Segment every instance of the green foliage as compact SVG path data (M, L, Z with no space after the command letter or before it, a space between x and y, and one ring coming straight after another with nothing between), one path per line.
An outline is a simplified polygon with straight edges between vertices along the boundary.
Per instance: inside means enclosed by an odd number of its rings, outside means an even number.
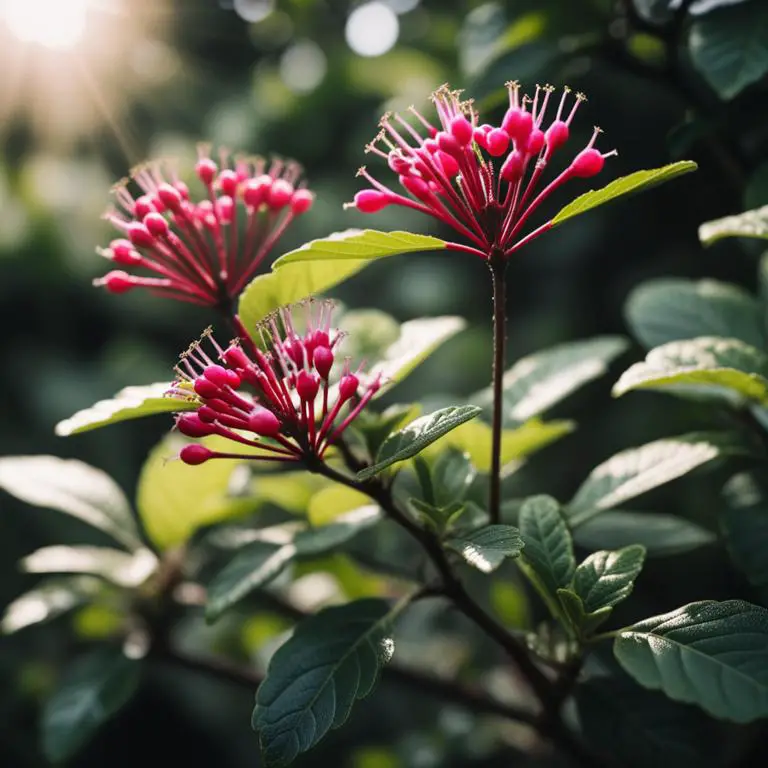
M762 2L741 3L736 8L724 8L694 22L689 33L689 49L693 65L724 100L733 98L748 86L762 78L768 71L768 7Z
M558 226L567 220L626 195L632 194L652 187L670 180L686 173L696 170L696 163L689 161L680 161L655 169L638 171L626 176L614 180L604 187L598 190L592 190L578 197L558 212L551 222L553 226Z
M734 405L750 402L763 405L768 402L768 355L752 346L737 339L728 339L716 337L701 337L687 340L669 342L650 351L645 360L630 367L613 387L613 396L620 396L634 389L668 389L670 393L684 396L721 398Z
M576 568L573 580L574 591L582 600L585 608L589 613L605 607L612 607L628 597L632 590L635 580L642 569L645 557L645 549L639 545L631 545L617 551L599 551L592 554Z
M273 265L273 269L280 270L288 265L303 262L350 260L361 261L370 261L394 255L414 252L445 249L447 243L437 238L400 231L388 232L381 232L374 230L353 230L336 233L326 238L311 241L297 249L282 256Z
M761 239L768 239L768 205L736 215L725 217L704 223L699 228L699 239L706 247L721 239L731 237L741 237Z
M525 545L518 529L510 525L497 525L489 525L483 528L452 537L446 540L446 545L460 554L467 563L484 573L489 573L498 568L505 558L517 558Z
M378 452L375 464L362 470L358 474L359 480L366 480L370 478L396 463L404 461L417 455L426 447L457 427L480 414L481 408L474 406L451 406L421 417L415 420L391 435L383 442Z
M272 657L266 678L258 690L252 722L254 729L258 731L266 766L287 766L301 753L310 749L331 729L344 725L355 701L368 695L375 686L380 670L393 657L394 645L390 632L392 612L386 602L373 598L326 609L300 623L292 636Z
M436 458L430 472L431 498L425 499L439 507L444 506L452 502L460 502L464 500L471 486L477 475L477 471L468 453L454 447L449 447Z
M625 306L625 315L634 335L649 349L669 342L704 337L721 337L738 339L759 349L763 348L766 341L761 309L757 301L739 286L707 279L698 281L675 278L664 278L643 283L631 293Z
M76 460L66 460L51 456L0 457L0 488L26 503L59 511L76 518L104 532L130 549L141 547L141 540L128 502L120 489L109 476L99 470Z
M85 745L102 725L116 715L129 701L138 687L140 664L125 657L121 651L108 648L101 648L78 658L68 669L53 694L46 702L42 717L42 738L44 751L49 760L55 763L65 762Z
M621 631L613 644L615 656L626 671L644 687L661 690L672 699L697 705L715 717L739 723L744 723L768 716L768 610L740 600L704 601L690 604L669 613L644 620Z

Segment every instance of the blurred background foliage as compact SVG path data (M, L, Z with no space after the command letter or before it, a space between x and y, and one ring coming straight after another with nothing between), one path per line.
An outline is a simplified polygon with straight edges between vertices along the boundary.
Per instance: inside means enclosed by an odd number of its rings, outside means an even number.
M768 4L763 0L510 0L504 3L463 0L73 0L0 2L0 141L0 302L4 374L0 379L0 453L75 456L108 472L133 496L139 468L168 425L160 416L65 439L54 437L53 424L126 385L167 380L179 351L212 319L204 313L137 293L115 297L90 287L108 266L93 250L112 237L102 217L111 184L147 157L171 156L188 168L200 140L237 150L294 157L302 163L318 203L282 240L281 250L350 226L429 231L433 223L394 208L371 218L341 208L358 188L354 175L383 110L426 105L429 93L444 81L466 89L481 110L498 118L505 105L504 81L567 83L590 97L576 123L585 143L595 121L607 132L601 146L620 150L602 174L606 178L685 157L699 162L699 172L634 199L580 218L527 247L510 266L508 360L565 340L626 332L621 308L630 289L653 275L710 276L755 288L756 251L733 240L704 251L695 236L700 222L768 202L768 102L764 74L768 67ZM445 313L465 316L471 327L445 346L396 391L398 401L456 401L486 385L490 374L490 282L483 265L458 252L396 257L374 265L334 292L347 307L382 309L400 320ZM161 669L122 717L108 726L74 766L134 766L150 749L157 763L251 767L256 759L256 740L247 723L253 693L207 679ZM532 459L515 490L567 497L592 467L623 447L716 424L711 410L655 394L639 394L612 401L608 390L619 368L554 411L577 421L579 429ZM482 728L466 739L473 723L451 708L413 708L395 683L361 705L348 728L330 737L304 764L384 768L486 764ZM36 742L37 708L74 643L65 622L0 640L0 766L46 766ZM16 570L19 557L47 543L83 542L83 526L19 504L5 495L0 500L0 603L5 604L33 581ZM695 599L729 596L745 588L729 571L691 557L649 566L633 603L641 615L644 600L664 609ZM721 476L685 479L648 496L647 506L711 524ZM728 45L754 52L747 69L728 70ZM254 644L261 633L281 630L254 624ZM637 345L621 361L641 356ZM678 583L675 568L690 576Z

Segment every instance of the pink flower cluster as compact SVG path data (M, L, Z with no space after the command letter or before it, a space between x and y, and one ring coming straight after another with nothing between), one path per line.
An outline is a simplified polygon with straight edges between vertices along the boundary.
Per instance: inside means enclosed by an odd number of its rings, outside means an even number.
M507 256L552 226L550 220L524 235L524 228L532 214L549 195L570 179L592 177L602 170L605 158L616 152L601 153L594 145L601 129L596 128L589 142L554 179L542 187L542 177L553 156L568 142L571 124L584 96L578 92L569 105L570 90L565 88L548 124L547 115L555 88L537 86L533 97L522 95L518 82L508 83L509 106L499 126L482 124L472 102L460 101L460 93L443 86L433 96L440 127L434 125L411 107L412 112L426 132L426 138L398 114L386 114L381 121L381 131L366 150L381 156L396 175L403 192L394 191L375 179L364 167L358 173L370 183L371 188L358 192L351 204L363 213L375 213L390 205L400 205L426 213L455 229L474 245L450 244L455 249L469 251L485 259Z
M328 448L336 442L381 386L378 377L363 385L359 371L351 373L348 358L343 363L341 376L335 386L330 383L331 372L339 358L338 348L344 335L331 327L332 302L304 302L307 328L300 334L296 329L292 307L283 308L266 320L260 329L264 352L243 328L240 339L223 348L213 338L210 329L182 355L177 371L179 377L169 394L187 400L193 396L199 404L196 412L177 415L176 426L182 434L196 439L216 434L244 446L260 449L257 456L252 452L216 452L200 444L190 444L181 451L181 460L194 466L213 458L255 459L271 461L292 461L309 458L321 459ZM206 338L215 352L212 358L201 345ZM243 385L250 385L252 396L243 391Z
M245 286L263 260L295 217L309 210L315 196L300 184L301 168L297 163L273 160L269 163L261 158L235 158L231 161L224 151L218 164L211 158L207 148L201 147L195 171L206 192L200 200L193 199L187 186L172 169L161 163L151 163L136 169L131 177L115 187L116 207L105 216L124 236L98 252L120 267L143 269L153 276L130 274L123 270L115 270L93 282L113 293L122 293L137 287L147 288L156 294L200 305L228 307ZM132 181L141 193L134 197L130 190Z

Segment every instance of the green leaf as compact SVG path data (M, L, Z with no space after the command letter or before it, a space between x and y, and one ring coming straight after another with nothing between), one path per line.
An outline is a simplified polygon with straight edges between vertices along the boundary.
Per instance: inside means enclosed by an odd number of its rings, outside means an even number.
M627 321L640 342L649 349L669 342L706 336L715 336L736 338L759 349L765 346L762 312L755 298L738 286L708 279L697 281L675 278L648 281L630 294L625 307Z
M210 461L198 466L189 466L176 457L185 443L176 433L170 435L151 452L142 469L137 487L137 507L147 535L161 550L184 544L198 528L234 517L252 508L253 500L230 497L229 489L233 474L239 465L236 461ZM212 437L199 441L213 450L230 450L230 443L223 438Z
M557 598L564 614L578 639L584 640L593 635L596 629L609 618L613 610L612 606L603 606L591 612L587 610L581 597L571 589L559 588L557 592Z
M450 446L439 454L431 469L430 474L433 498L425 500L439 507L443 507L453 502L460 502L464 500L469 489L477 475L477 471L472 462L469 454L459 449Z
M732 99L748 86L762 78L768 71L768 6L762 2L748 2L735 7L718 11L692 23L688 43L692 62L695 67L723 99Z
M744 724L768 716L768 610L740 600L703 601L690 604L669 613L644 620L620 632L614 643L614 654L624 669L638 682L647 688L661 690L672 699L697 705L715 717Z
M381 413L375 413L364 408L354 421L353 428L362 435L366 446L371 456L375 456L384 440L396 429L407 420L413 420L421 414L421 406L417 404L395 404L390 406Z
M369 369L369 377L382 376L382 385L374 396L379 398L407 376L442 344L466 327L466 321L457 316L441 316L443 317L425 318L408 321L402 324L399 338L380 355L378 362Z
M369 504L352 510L336 517L330 524L314 528L309 528L299 531L294 538L294 543L298 557L310 557L336 548L350 540L363 530L369 528L380 520L382 515L381 509L376 505Z
M768 239L768 205L739 214L725 217L707 222L701 225L698 232L699 238L703 245L707 246L721 239L729 237L744 237L762 239Z
M410 458L421 452L424 448L460 425L477 416L481 410L478 406L450 406L418 418L386 439L380 448L375 465L358 472L359 480L366 480L392 465Z
M489 573L499 567L505 558L509 557L514 558L518 557L523 549L524 543L519 530L513 526L496 524L487 526L478 530L452 537L446 541L446 545L460 554L466 562L484 573Z
M573 580L574 591L582 599L586 612L591 613L605 607L612 607L628 597L632 590L635 581L642 569L645 557L645 548L639 545L632 545L616 551L599 551L592 554L576 568Z
M137 661L130 660L117 650L109 648L101 648L77 659L68 669L53 694L45 704L42 715L42 737L44 753L54 764L67 760L83 747L106 721L110 720L132 697L138 687L140 666Z
M357 509L370 505L371 501L369 497L363 493L340 485L331 485L315 494L310 501L307 514L310 523L314 526L320 527L334 521L344 514L349 513Z
M622 451L594 469L580 487L565 510L571 527L580 525L601 512L618 506L633 498L679 477L722 456L741 455L753 455L753 449L746 445L738 434L723 432L697 432L675 437L656 440L639 447Z
M669 342L650 351L644 361L635 364L625 371L613 388L613 395L617 397L636 389L659 389L683 396L725 398L730 404L739 405L746 400L762 404L768 404L768 355L757 349L737 339L727 339L716 337L700 337L693 339Z
M99 578L78 575L45 580L38 587L23 594L10 603L5 609L0 625L0 633L9 634L35 624L50 620L90 601L103 589L103 584Z
M111 399L100 401L89 407L58 423L55 428L55 433L59 436L69 436L123 421L159 414L169 414L194 409L199 406L191 401L187 402L181 399L164 396L171 386L167 381L155 384L125 387Z
M366 599L326 609L300 623L292 636L272 657L265 680L258 689L252 724L259 734L265 764L268 768L288 765L301 753L311 749L330 729L340 727L347 720L354 702L367 696L375 686L380 670L393 656L394 644L389 630L392 618L388 604L379 599Z
M291 264L320 261L355 260L364 262L399 254L443 249L447 248L447 243L437 238L402 231L384 232L369 229L363 230L351 229L336 233L326 238L310 241L299 248L284 255L274 262L273 269L280 270Z
M30 573L77 573L98 576L118 586L129 588L135 588L146 582L158 568L158 558L147 548L137 550L130 554L123 551L107 547L53 545L41 548L26 556L21 562L22 569Z
M520 532L525 545L520 562L521 568L548 606L555 617L561 616L556 592L560 588L566 588L570 585L576 566L573 550L571 536L557 501L549 496L540 495L526 499L521 507L518 520Z
M366 267L369 262L360 259L342 262L320 261L289 265L280 270L257 276L251 281L240 296L238 307L238 315L245 328L251 331L268 315L278 308L324 292L356 274Z
M599 549L616 549L635 543L645 547L648 557L660 557L681 554L700 547L712 544L716 538L713 533L688 520L670 515L652 512L638 512L622 510L608 510L580 525L574 532L574 539L577 545L591 551Z
M556 226L573 217L579 215L622 196L635 193L670 180L686 173L696 170L697 164L690 161L680 161L662 167L650 170L642 170L614 180L604 187L598 190L592 190L578 197L560 211L551 221L552 227Z
M297 552L295 544L291 541L281 545L262 541L255 541L242 548L210 582L207 589L206 621L213 622L223 613L252 592L273 580L294 558Z
M733 564L747 577L750 583L758 587L768 586L768 492L757 473L740 473L729 480L723 490L726 506L721 510L720 523Z
M106 533L129 548L134 549L141 547L141 540L129 504L119 487L107 474L80 461L62 459L52 456L20 456L0 458L0 488L26 503L59 511L72 516Z
M604 374L610 362L627 348L627 340L617 336L605 336L582 341L569 342L522 358L503 375L504 396L504 418L507 425L519 425L542 413L586 383ZM489 409L492 404L492 391L488 388L470 397L471 401Z

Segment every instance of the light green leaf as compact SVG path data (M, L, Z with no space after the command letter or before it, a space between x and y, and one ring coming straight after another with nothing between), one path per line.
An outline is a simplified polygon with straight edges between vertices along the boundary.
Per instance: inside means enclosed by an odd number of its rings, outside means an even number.
M578 490L565 510L571 527L580 525L601 512L618 506L631 499L681 476L720 457L735 455L753 455L754 451L736 433L718 432L697 432L676 437L657 440L636 448L630 448L619 453L593 470Z
M186 444L175 432L165 439L151 452L142 469L137 487L137 507L147 535L161 550L184 544L198 528L238 516L253 508L255 502L247 498L236 498L229 495L230 484L239 463L233 460L213 460L197 466L189 466L178 459L178 452ZM213 450L231 451L231 443L223 438L209 437L199 442Z
M504 418L507 425L519 425L542 413L586 383L604 374L610 362L627 348L627 340L617 336L605 336L582 341L570 342L522 358L503 375L504 396ZM492 403L492 391L488 388L472 396L469 400L489 409Z
M659 389L683 396L723 398L735 406L746 400L768 405L768 355L757 349L737 339L727 339L716 337L701 337L693 339L669 342L650 351L645 361L635 364L625 371L613 388L613 395L617 397L636 389Z
M688 42L692 63L723 99L732 99L749 85L761 79L768 71L768 6L762 1L741 4L737 7L716 11L702 19L696 20L691 27Z
M690 161L680 161L662 167L650 170L642 170L614 180L604 187L598 190L592 190L578 197L560 211L552 220L552 227L556 226L573 217L625 195L632 194L662 183L697 169L697 164Z
M252 592L273 580L295 558L297 551L292 540L282 545L261 541L255 541L242 548L210 582L207 589L206 620L212 622L219 618L224 612Z
M592 554L576 568L573 580L574 591L582 599L586 612L591 613L605 607L612 607L627 598L631 592L635 581L642 569L645 557L645 548L639 545L632 545L616 551L599 551Z
M321 527L335 521L342 515L370 505L371 501L367 495L349 488L336 484L323 489L314 495L310 500L307 515L312 526Z
M590 551L601 549L616 549L635 543L646 547L648 557L661 557L679 554L714 543L716 537L712 532L686 519L670 515L652 512L640 512L621 510L608 510L577 527L573 535L577 545Z
M77 518L109 535L129 548L134 549L141 547L141 540L128 502L119 487L107 474L80 461L49 456L0 457L0 488L26 503L59 511Z
M762 239L768 239L768 205L759 208L735 215L725 217L704 223L699 228L699 238L703 245L707 246L721 239L731 237L744 237Z
M477 416L481 410L478 406L451 406L420 417L388 437L381 446L375 464L357 473L360 480L366 480L392 465L410 458L418 454L426 447L453 429Z
M466 321L457 316L441 316L443 317L425 318L408 321L402 324L399 338L389 347L383 353L376 364L368 370L369 377L382 376L382 385L374 397L379 397L389 391L393 386L401 381L442 344L466 327Z
M368 229L364 230L351 229L336 233L326 238L310 241L299 248L284 255L274 262L273 269L280 270L291 264L320 261L355 260L369 261L389 256L405 253L445 249L448 243L438 238L401 231L383 232Z
M252 720L253 727L259 734L265 766L275 768L288 765L300 754L312 748L330 729L340 727L347 720L354 702L367 696L375 686L380 670L393 657L394 645L390 632L392 617L387 603L378 599L366 599L323 610L300 623L292 636L273 656L264 681L258 690Z
M252 332L265 317L278 308L324 292L356 274L368 265L368 261L358 260L335 262L318 260L308 263L289 265L280 270L257 276L248 285L240 296L238 307L238 315L245 328Z
M452 537L446 541L446 545L460 554L471 565L484 573L489 573L499 567L506 557L514 558L519 556L524 544L518 529L508 525L489 525L478 530Z
M101 401L86 409L79 411L72 416L58 423L55 428L55 433L60 436L69 436L123 421L159 414L167 414L191 410L198 406L195 402L164 396L171 386L168 382L154 384L126 387L118 392L113 398Z
M138 687L140 666L138 662L128 659L118 650L103 647L78 658L68 669L53 694L45 704L42 715L42 738L44 751L49 760L55 763L64 762L80 750L93 736L104 723L112 718L131 698Z
M708 336L736 338L759 349L764 348L765 340L761 308L755 298L738 286L707 279L698 281L676 278L664 278L644 283L630 294L625 307L626 318L636 337L649 349L673 341Z
M723 489L726 506L721 510L720 523L732 561L736 567L746 576L750 583L758 587L768 586L768 493L758 473L741 473L731 478Z
M576 566L570 533L557 501L549 496L541 495L527 498L521 507L518 519L518 524L525 546L520 562L521 568L548 606L555 617L561 616L557 595L558 588L566 588L570 585Z
M99 578L78 575L45 580L38 587L23 594L8 605L0 622L0 633L9 634L32 625L50 620L90 601L103 589L103 584Z
M768 610L740 600L731 600L723 602L707 601L692 603L669 613L647 619L621 631L614 643L614 654L624 669L639 683L647 688L661 690L672 699L697 705L714 717L739 723L745 723L768 716Z
M53 545L41 548L22 559L21 566L28 573L77 573L98 576L118 586L132 588L140 586L156 571L158 564L156 556L146 548L140 549L130 554L113 548L105 547Z

